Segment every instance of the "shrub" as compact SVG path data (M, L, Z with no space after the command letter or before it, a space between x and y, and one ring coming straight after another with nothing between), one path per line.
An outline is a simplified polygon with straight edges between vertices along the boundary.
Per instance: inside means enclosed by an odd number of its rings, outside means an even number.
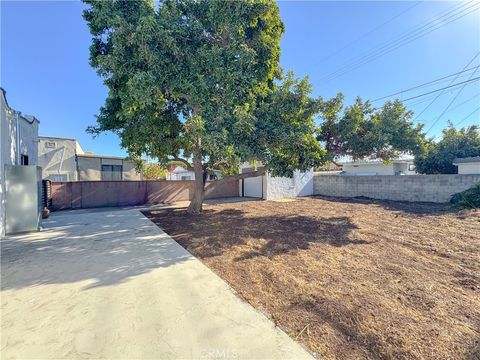
M462 192L457 193L452 196L450 203L457 207L462 208L480 208L480 182L472 187Z

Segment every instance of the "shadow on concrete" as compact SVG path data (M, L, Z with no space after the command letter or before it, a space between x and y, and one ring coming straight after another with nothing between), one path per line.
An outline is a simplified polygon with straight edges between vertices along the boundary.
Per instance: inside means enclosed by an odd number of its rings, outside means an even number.
M116 284L126 281L130 278L156 269L173 265L192 259L191 255L164 234L138 211L113 211L80 212L76 213L72 211L67 214L53 217L46 224L46 229L42 232L8 237L1 240L1 290L40 285L70 283L87 281L81 286L85 289Z

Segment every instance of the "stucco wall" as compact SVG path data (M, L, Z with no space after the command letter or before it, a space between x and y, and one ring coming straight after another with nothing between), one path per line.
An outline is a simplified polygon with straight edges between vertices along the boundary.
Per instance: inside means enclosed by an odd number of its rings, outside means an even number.
M314 176L314 195L320 195L342 197L364 197L389 200L419 202L432 202L441 203L448 202L453 194L468 189L480 181L480 175L419 175L397 176L393 175L379 176L352 176L324 175L317 173Z
M5 178L4 173L5 169L5 165L12 165L16 163L17 151L21 154L28 156L29 165L37 165L37 161L38 153L37 149L38 135L38 128L39 124L37 120L32 117L24 116L20 116L19 120L20 132L20 143L17 150L16 137L17 137L16 118L16 114L14 109L10 108L5 97L5 94L2 88L0 96L0 235L3 236L5 229Z
M268 200L283 198L291 198L299 196L309 196L313 194L313 172L310 171L306 172L301 172L297 170L294 174L293 178L281 177L274 177L269 175L265 176L266 180L264 194L264 198Z
M461 174L480 174L480 163L476 163L468 164L470 163L461 164L461 163L457 165L458 167L458 173Z
M76 160L75 156L77 152L77 141L72 139L63 139L51 137L40 137L38 143L38 165L42 167L42 178L48 178L54 175L60 174L63 175L67 175L69 181L73 181L77 180L77 173ZM56 147L46 147L47 143L54 143ZM62 160L62 153L63 155L63 163Z
M78 178L79 181L97 181L101 180L101 158L91 157L77 156L77 160Z

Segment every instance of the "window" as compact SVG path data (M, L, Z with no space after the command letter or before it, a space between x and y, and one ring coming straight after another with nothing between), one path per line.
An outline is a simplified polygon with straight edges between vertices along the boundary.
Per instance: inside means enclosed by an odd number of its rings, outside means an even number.
M113 181L122 180L122 172L123 170L122 165L102 165L101 172L102 177L101 175L102 180L107 181Z
M53 182L63 182L68 181L68 174L52 174L48 175L47 179L51 180Z
M56 148L56 143L54 142L45 142L45 148Z
M29 165L28 156L29 155L26 155L22 154L21 157L21 165Z
M181 176L181 180L191 180L191 176Z

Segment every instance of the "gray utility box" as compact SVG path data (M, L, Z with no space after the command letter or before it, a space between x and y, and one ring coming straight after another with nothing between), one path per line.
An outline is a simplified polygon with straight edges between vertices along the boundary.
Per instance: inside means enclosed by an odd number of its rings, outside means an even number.
M6 216L5 226L6 234L10 234L22 232L37 231L40 229L41 214L41 200L42 196L41 183L42 175L41 167L35 166L5 165L5 185L6 199L5 218Z

